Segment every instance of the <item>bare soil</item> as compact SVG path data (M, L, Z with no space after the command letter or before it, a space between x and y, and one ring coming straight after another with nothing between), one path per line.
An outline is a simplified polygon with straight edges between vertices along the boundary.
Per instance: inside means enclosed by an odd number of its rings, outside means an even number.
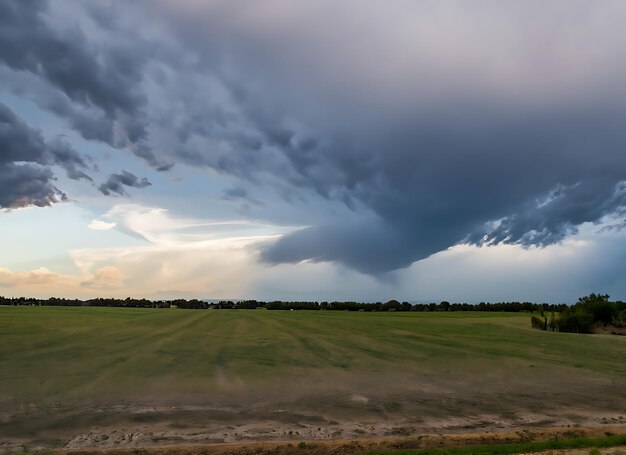
M383 376L358 384L340 381L336 376L332 386L313 382L284 386L279 389L243 390L221 396L221 402L209 403L167 398L106 403L23 404L0 403L0 452L46 449L89 453L93 450L155 448L154 453L187 453L189 446L203 452L247 453L248 447L261 448L306 444L321 444L320 453L346 453L346 443L354 449L414 445L428 447L435 440L447 445L470 441L481 443L546 439L554 435L573 437L626 433L626 402L622 385L586 377L578 378L545 379L535 386L521 375L505 383L489 381L485 375L479 383L446 379L410 382L407 377Z

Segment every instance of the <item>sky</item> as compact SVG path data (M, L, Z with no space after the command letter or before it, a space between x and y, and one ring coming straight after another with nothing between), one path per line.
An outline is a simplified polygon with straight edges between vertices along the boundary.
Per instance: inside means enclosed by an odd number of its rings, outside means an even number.
M502 301L571 302L595 291L626 300L626 84L626 3L620 0L556 0L546 3L499 0L344 0L264 0L133 0L0 1L0 296L25 296L315 300Z

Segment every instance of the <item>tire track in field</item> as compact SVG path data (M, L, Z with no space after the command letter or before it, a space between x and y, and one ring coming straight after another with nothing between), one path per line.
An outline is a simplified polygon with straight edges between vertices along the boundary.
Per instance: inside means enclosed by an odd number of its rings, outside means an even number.
M370 360L366 362L371 365L371 360L385 363L394 361L398 351L407 347L380 335L388 332L386 323L373 324L365 319L376 315L351 312L345 313L337 313L333 319L335 329L324 334L327 338L322 339L334 351L344 351L343 356L349 360L361 358L366 355ZM355 322L353 318L363 318L364 327ZM310 321L301 321L303 327L310 325ZM406 355L401 355L402 359L407 359ZM341 335L338 341L337 334ZM350 319L348 322L346 317Z
M284 321L280 322L273 318L273 315L268 314L263 318L263 322L269 327L271 327L278 331L282 334L287 336L292 341L293 341L307 352L312 354L317 359L327 363L330 356L330 352L324 348L308 340L306 336L302 335L304 333L309 333L297 329L291 328ZM276 339L277 343L279 341L277 337Z
M143 332L138 335L132 335L121 338L115 336L119 331L109 329L118 329L125 326L139 325L143 320L125 319L114 324L107 324L98 320L99 324L85 324L80 332L64 335L61 342L47 348L39 348L30 356L32 361L39 361L38 357L53 357L69 351L76 355L86 355L81 350L85 345L84 333L89 333L88 344L100 341L106 344L107 356L115 358L98 365L98 371L107 371L113 366L120 363L119 356L130 352L125 344L120 346L115 346L115 350L110 350L113 346L112 339L116 342L143 339L141 344L145 344L149 339L166 333L176 326L185 326L187 319L182 319L178 324L168 327L166 324L162 330ZM73 372L63 371L60 375L48 376L50 378L55 379L60 376L64 378L72 378L83 377L87 380L94 375L93 371L82 370ZM24 371L22 375L2 376L0 380L13 380L17 379L26 380L32 375L29 371ZM106 328L106 333L98 333L99 328ZM102 361L108 358L98 351ZM127 328L124 333L132 333L132 329ZM76 342L65 343L71 340ZM155 313L146 316L157 315ZM90 345L89 350L94 349ZM148 320L154 321L153 317ZM68 366L72 367L71 362Z
M223 388L229 388L240 389L246 386L245 381L239 376L233 373L229 367L229 363L236 359L229 355L231 345L235 345L237 349L247 349L247 347L240 342L245 341L247 335L258 330L258 318L246 312L248 310L237 310L235 319L229 314L224 324L219 327L220 331L219 336L220 343L215 356L215 373L217 385Z
M350 362L353 358L357 358L364 353L371 356L373 352L379 354L375 350L368 348L364 348L357 343L351 343L343 342L340 344L331 342L326 338L327 334L318 330L318 324L309 324L310 321L304 320L299 318L291 321L273 319L271 314L263 321L269 325L277 328L283 333L287 334L306 352L311 353L316 360L321 361L321 365L302 365L309 367L325 367L346 368L350 366ZM342 339L346 340L353 337L355 333L350 333L350 328L342 327ZM378 360L385 359L384 354L380 353L379 355L374 355ZM355 348L348 346L350 344L355 344ZM363 340L370 344L372 340ZM355 352L352 355L350 351ZM290 327L288 323L292 324Z
M404 363L417 363L425 361L433 355L425 354L435 348L441 351L450 351L449 347L439 347L430 342L429 337L433 334L414 331L409 331L410 337L406 333L394 334L394 327L384 323L374 324L370 320L363 327L358 324L348 323L341 313L332 318L333 330L319 331L319 320L313 321L303 318L293 319L291 326L284 325L275 320L271 322L292 335L304 349L315 354L324 361L325 366L329 366L342 368L361 367L368 370L383 368L387 365L397 363L399 358ZM367 318L371 315L349 313L350 318L359 317ZM315 340L303 335L309 333L316 333Z
M88 315L82 315L91 323L90 317L94 317L97 322L96 324L85 324L84 321L82 326L76 321L70 321L77 323L69 325L74 328L71 332L64 329L57 329L50 331L49 336L54 334L54 342L45 346L35 346L29 345L25 347L34 356L51 356L60 354L67 351L77 352L76 350L84 347L86 339L102 337L100 330L104 330L114 336L116 328L131 325L134 323L144 321L135 321L128 319L108 318L103 321L101 317L108 313L100 313L100 310L109 308L94 307L95 312ZM155 316L157 313L149 313L145 315L149 320L155 320L150 316ZM134 338L131 336L124 338L124 341ZM124 311L132 311L125 308ZM96 320L95 316L100 316ZM117 323L112 323L111 319ZM38 331L38 336L42 333ZM35 328L38 330L39 326Z
M151 331L140 337L141 341L132 351L126 351L129 355L124 356L123 360L116 359L102 366L98 375L91 381L78 388L71 391L70 393L79 393L83 391L97 388L98 385L110 383L112 378L116 377L116 372L146 355L166 345L173 340L184 335L186 330L202 322L204 317L209 315L201 310L197 310L198 312L191 313L183 319L174 324L168 324L161 330Z

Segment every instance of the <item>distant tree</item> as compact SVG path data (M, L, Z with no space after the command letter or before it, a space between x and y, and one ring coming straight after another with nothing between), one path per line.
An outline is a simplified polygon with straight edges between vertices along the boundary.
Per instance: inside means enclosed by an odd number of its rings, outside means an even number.
M546 330L547 324L546 320L534 315L532 316L531 317L531 326L534 328L542 330Z
M384 307L386 311L398 311L402 309L402 305L399 301L395 300L391 299L393 300L390 300L384 304Z
M578 303L583 304L591 303L596 302L608 302L610 297L608 294L598 294L592 293L587 296L580 297L578 300Z

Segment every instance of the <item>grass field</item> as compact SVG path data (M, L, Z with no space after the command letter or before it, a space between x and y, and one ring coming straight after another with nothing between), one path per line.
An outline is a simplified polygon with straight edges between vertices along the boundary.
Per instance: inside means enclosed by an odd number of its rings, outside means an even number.
M212 439L235 440L245 434L254 437L265 434L263 422L277 422L264 438L305 437L315 438L383 434L404 434L440 427L448 429L489 427L498 424L525 425L576 424L597 420L605 423L626 418L626 337L543 332L531 329L528 314L486 313L374 313L242 310L207 310L21 307L0 307L0 403L5 411L0 417L0 437L11 439L55 438L94 428L158 428L181 437L201 425ZM231 427L224 433L219 425Z

